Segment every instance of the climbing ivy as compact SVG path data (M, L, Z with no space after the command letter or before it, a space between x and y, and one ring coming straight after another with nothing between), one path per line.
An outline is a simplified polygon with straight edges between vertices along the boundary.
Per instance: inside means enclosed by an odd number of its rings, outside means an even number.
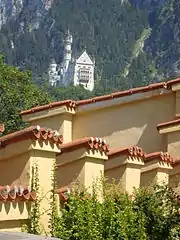
M57 190L56 179L56 164L55 160L53 165L51 178L52 186L52 194L50 204L50 216L49 225L51 236L55 236L55 230L56 220L58 216L58 212L57 199L56 188Z
M41 234L40 223L39 225L40 215L40 207L39 190L39 177L38 168L38 164L39 163L35 162L32 168L32 172L31 189L32 191L36 192L36 196L37 196L35 201L31 202L31 204L29 207L29 216L27 224L23 225L22 230L22 231L34 234L39 235Z

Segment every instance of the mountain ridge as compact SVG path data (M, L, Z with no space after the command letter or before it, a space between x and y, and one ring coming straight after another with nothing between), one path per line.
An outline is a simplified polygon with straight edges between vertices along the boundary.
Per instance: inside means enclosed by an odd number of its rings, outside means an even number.
M174 31L179 23L178 14L179 5L177 0L160 1L152 0L138 0L124 1L114 0L110 1L106 0L98 0L95 2L91 0L60 0L38 1L35 5L33 1L18 0L24 5L21 11L15 18L10 17L6 24L2 26L0 33L0 50L4 53L6 62L10 64L19 66L22 69L28 69L32 71L35 81L39 84L48 81L47 71L52 56L59 64L62 60L63 52L63 42L65 31L69 28L74 38L73 53L80 51L86 46L89 53L96 58L96 83L100 85L104 90L125 89L160 81L165 77L168 78L179 75L179 30L176 34ZM176 53L173 46L174 42L178 50ZM0 1L0 7L2 7L4 1ZM167 50L170 52L165 52L165 45ZM7 2L16 2L11 0ZM170 29L167 34L167 28Z

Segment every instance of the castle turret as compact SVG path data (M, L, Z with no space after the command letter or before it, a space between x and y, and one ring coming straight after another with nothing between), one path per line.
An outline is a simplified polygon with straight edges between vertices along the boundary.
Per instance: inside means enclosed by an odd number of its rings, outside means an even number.
M55 86L58 82L59 80L60 82L60 76L58 75L57 64L54 59L52 59L49 67L49 73L48 71L49 77L49 82L51 86Z
M78 58L76 58L72 57L72 48L73 38L69 30L68 30L64 40L64 54L63 61L60 65L59 72L58 70L59 76L58 75L60 84L64 86L68 86L71 83L76 86L79 85L83 86L84 88L89 90L92 91L94 87L94 77L95 59L91 59L86 50L86 47L85 49ZM53 73L52 75L52 79L54 79Z
M65 67L64 65L66 72L69 66L69 62L71 61L72 53L72 48L73 38L69 31L69 29L66 36L66 37L64 41L65 45L64 50L64 63Z
M57 71L57 65L54 59L52 59L50 65L50 71L54 73L55 72Z

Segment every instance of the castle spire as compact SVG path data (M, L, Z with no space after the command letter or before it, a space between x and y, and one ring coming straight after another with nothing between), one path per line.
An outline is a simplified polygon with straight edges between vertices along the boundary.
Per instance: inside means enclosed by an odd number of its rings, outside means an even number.
M64 50L64 64L65 70L66 72L68 68L72 57L72 48L73 38L68 28L67 33L67 35L66 35L64 43L65 43Z

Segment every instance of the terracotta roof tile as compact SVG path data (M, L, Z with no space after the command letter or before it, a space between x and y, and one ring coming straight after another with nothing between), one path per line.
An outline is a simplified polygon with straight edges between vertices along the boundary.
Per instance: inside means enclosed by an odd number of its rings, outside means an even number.
M84 100L76 101L76 106L84 105L107 100L110 100L114 98L118 98L131 95L134 94L146 92L153 90L162 88L166 88L166 84L165 82L161 82L161 83L152 84L144 87L133 88L133 89L117 92L110 94L102 96L96 97L90 99Z
M56 192L60 197L60 198L63 202L67 202L69 198L68 194L70 193L70 189L67 187L61 187L61 188L56 190ZM82 196L82 200L84 201L91 198L91 194L87 195L89 196Z
M180 82L180 78L175 78L177 79L169 80L167 83L167 87L170 88L173 86L171 85L179 84Z
M161 128L173 126L180 124L180 118L178 119L173 120L158 124L157 127L158 130L162 129Z
M71 100L66 100L64 101L54 102L49 104L35 107L31 109L27 110L21 112L20 115L26 115L31 114L37 112L38 112L49 109L62 106L66 105L67 106L71 108L74 108L75 106L75 101Z
M152 152L154 153L150 153L145 155L145 160L143 161L147 162L151 161L155 159L159 159L160 161L170 163L168 164L173 164L173 159L168 152Z
M73 151L77 149L82 147L90 149L97 149L103 152L106 152L106 154L109 150L109 146L107 145L105 140L101 138L93 137L85 137L87 138L78 139L68 143L62 144L60 145L61 151L60 155L61 154L65 152Z
M123 155L127 155L131 156L144 158L145 153L144 152L140 147L136 146L131 146L126 148L120 149L116 149L109 151L108 156L109 159L113 158L117 156Z
M180 165L180 158L177 158L174 160L173 167L175 167Z
M4 132L5 129L4 124L0 124L0 135L3 131Z
M29 188L30 187L25 188L22 186L0 186L0 201L6 202L7 201L35 201L36 199L36 193Z
M167 82L163 82L152 84L147 86L135 88L128 90L123 91L115 92L111 94L100 96L89 99L77 101L69 100L64 101L56 102L42 106L38 106L28 110L26 110L20 113L20 115L25 115L30 114L36 112L38 112L52 108L61 106L65 105L71 107L71 108L75 108L77 106L85 105L97 102L103 101L110 100L114 98L118 98L135 94L140 93L141 93L163 88L167 89L171 89L172 85L175 84L180 83L180 78L176 78L178 79L171 80L166 83Z
M41 128L40 126L32 126L22 130L0 137L0 148L2 148L9 144L29 139L42 140L49 140L56 144L62 144L63 141L62 136L58 135L57 131L54 131L50 129Z
M61 188L56 190L56 192L60 197L60 198L63 202L67 202L68 198L68 194L70 191L68 187L61 187Z

